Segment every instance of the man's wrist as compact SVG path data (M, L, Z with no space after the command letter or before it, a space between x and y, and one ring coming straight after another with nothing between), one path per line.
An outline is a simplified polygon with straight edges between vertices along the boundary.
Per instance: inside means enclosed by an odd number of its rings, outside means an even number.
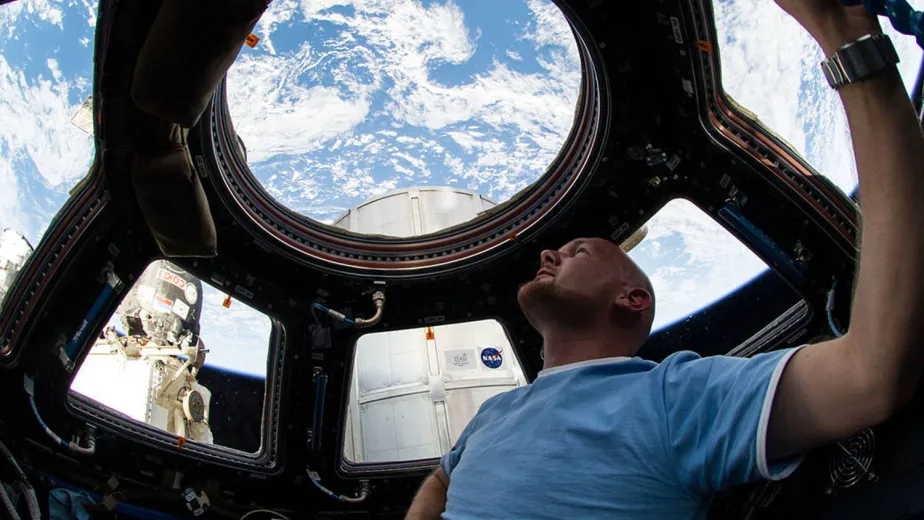
M883 33L877 18L870 16L862 16L849 20L843 20L827 24L812 33L822 49L826 58L831 56L846 43L867 35Z

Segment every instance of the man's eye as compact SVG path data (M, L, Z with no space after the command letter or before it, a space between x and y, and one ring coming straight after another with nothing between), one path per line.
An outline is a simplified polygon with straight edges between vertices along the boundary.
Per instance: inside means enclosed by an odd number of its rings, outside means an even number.
M589 253L587 250L583 249L578 249L575 255L575 256L583 254L585 255L589 255Z

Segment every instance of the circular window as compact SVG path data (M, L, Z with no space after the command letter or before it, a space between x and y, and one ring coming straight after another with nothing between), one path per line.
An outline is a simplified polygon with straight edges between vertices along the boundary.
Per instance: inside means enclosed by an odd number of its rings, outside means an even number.
M253 31L261 39L253 48L245 47L229 71L224 88L226 125L225 147L239 157L235 164L225 164L234 180L228 184L243 207L262 220L289 245L315 256L368 268L418 267L458 259L458 251L486 250L530 227L572 189L600 133L596 77L588 78L589 50L562 11L548 0L521 0L488 5L478 0L432 2L416 0L342 1L306 5L291 1L274 1Z

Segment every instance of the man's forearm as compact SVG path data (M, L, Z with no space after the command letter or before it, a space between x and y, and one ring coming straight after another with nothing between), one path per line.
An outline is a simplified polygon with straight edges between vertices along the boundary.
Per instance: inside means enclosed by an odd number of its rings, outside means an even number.
M900 403L904 397L911 394L920 374L924 350L919 347L924 316L924 136L898 72L893 70L860 83L843 87L840 92L851 130L859 176L859 194L862 222L860 263L854 295L850 330L852 353L874 391L890 408ZM867 27L835 28L816 36L828 56L846 41L878 30L878 22Z
M441 518L441 514L445 511L447 487L444 478L440 478L443 470L439 469L427 477L414 499L406 515L405 520L437 520Z

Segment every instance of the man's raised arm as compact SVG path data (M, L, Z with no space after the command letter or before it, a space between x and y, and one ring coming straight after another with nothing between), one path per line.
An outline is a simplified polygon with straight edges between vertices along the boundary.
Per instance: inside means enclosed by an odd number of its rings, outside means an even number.
M417 494L404 520L437 520L441 518L441 514L445 511L446 501L446 495L449 483L448 478L440 467L433 473L427 477Z
M921 344L924 327L924 137L898 72L890 69L863 82L842 87L840 93L850 125L858 170L862 220L861 249L849 331L841 338L802 349L791 359L781 378L772 409L767 441L768 458L777 458L850 435L885 420L913 394L921 373L924 349ZM828 57L843 44L866 34L881 32L877 19L865 13L862 6L842 7L834 0L777 0L778 4L795 17L817 40Z

